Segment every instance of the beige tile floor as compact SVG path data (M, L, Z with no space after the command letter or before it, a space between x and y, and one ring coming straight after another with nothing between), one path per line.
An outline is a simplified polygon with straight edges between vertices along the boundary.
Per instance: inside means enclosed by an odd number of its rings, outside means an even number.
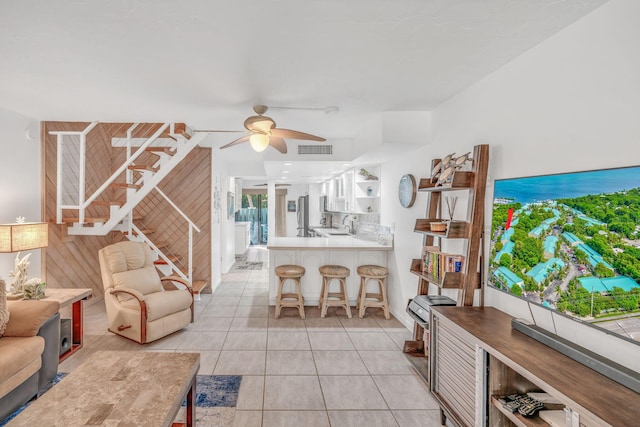
M204 295L196 304L195 322L187 328L161 340L142 346L106 331L106 314L102 303L91 305L85 309L85 347L60 365L60 372L69 372L94 352L100 350L165 351L198 351L201 355L200 374L243 375L233 426L243 427L326 426L342 427L351 426L440 426L438 406L401 351L404 340L411 338L410 332L396 319L385 320L381 310L369 309L364 319L348 319L342 310L332 308L323 320L317 307L305 307L306 320L300 320L296 309L284 309L281 318L275 320L273 307L268 306L268 270L234 270L225 275L213 295ZM247 253L248 261L264 261L266 266L267 252L261 248L252 248Z

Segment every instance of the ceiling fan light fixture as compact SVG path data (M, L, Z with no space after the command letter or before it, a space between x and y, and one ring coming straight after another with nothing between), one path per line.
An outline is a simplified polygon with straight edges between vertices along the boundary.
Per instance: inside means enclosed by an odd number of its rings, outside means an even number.
M269 136L265 134L257 133L253 133L249 138L249 142L253 149L257 152L263 152L269 145Z

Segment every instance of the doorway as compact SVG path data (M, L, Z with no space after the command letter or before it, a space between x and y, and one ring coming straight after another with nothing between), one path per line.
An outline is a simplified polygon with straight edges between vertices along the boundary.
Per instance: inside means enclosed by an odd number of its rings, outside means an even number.
M265 190L264 192L253 190L243 190L242 199L242 206L240 210L236 212L236 222L250 222L250 235L251 245L263 245L267 243L268 237L268 196Z

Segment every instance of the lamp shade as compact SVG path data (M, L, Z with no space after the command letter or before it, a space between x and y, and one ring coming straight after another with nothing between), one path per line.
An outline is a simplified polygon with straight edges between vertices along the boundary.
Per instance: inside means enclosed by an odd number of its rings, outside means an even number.
M15 224L0 224L0 253L9 253L46 247L48 243L48 223L17 223Z
M268 147L269 143L269 136L265 134L255 133L250 136L249 141L253 149L257 152L262 152Z

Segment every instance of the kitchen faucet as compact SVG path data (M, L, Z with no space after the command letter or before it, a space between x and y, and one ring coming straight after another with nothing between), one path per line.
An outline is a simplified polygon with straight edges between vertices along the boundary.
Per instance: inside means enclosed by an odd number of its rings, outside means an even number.
M345 225L345 221L349 219L351 223L350 225L348 224L347 223L345 227L346 229L350 234L355 234L354 220L352 216L350 215L345 215L345 216L342 221L342 225Z

